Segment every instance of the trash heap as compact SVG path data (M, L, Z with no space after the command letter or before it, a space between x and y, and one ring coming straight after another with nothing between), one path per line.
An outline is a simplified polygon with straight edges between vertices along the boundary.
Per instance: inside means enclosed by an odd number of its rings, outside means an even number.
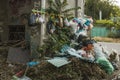
M108 75L111 75L114 71L116 66L118 65L113 65L110 60L110 56L96 41L89 38L89 31L92 29L93 25L93 21L91 17L79 18L74 18L68 21L67 17L66 19L65 17L63 24L65 26L61 27L59 25L59 18L55 17L55 19L49 19L46 26L47 28L48 39L44 40L44 45L37 50L40 54L39 58L37 59L35 59L29 62L25 65L26 67L23 72L15 74L13 77L13 80L57 80L99 80L106 79ZM85 48L90 44L91 44L93 48L88 50L88 48ZM19 77L19 75L22 75L22 77Z

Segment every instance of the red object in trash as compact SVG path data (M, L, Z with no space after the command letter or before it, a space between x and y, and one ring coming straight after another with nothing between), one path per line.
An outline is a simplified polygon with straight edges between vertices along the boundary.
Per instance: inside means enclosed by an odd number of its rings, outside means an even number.
M22 71L24 70L20 71L14 75L18 76L16 77L22 77L24 75L24 71Z

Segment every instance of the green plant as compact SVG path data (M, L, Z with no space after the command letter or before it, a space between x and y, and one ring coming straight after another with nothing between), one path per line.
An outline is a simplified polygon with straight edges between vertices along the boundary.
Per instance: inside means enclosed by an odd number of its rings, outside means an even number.
M119 30L114 31L116 32L110 32L108 35L108 37L113 38L120 38L120 34Z
M47 54L49 56L50 54L50 56L58 53L62 47L62 46L66 44L69 45L70 43L70 38L72 34L69 32L71 32L71 28L67 27L62 28L60 27L53 33L55 34L49 34L48 39L46 40L44 45L38 49L39 52L46 56Z
M55 32L51 34L49 34L48 39L46 41L44 46L38 49L39 52L43 53L43 55L46 55L46 53L48 53L47 55L54 55L52 54L57 53L61 48L64 44L70 44L70 36L73 35L69 32L71 32L71 28L67 27L64 27L60 24L63 24L61 20L62 20L67 17L67 18L72 16L71 15L71 14L68 13L69 11L77 9L80 9L80 7L76 8L65 9L66 6L68 5L67 0L62 0L64 1L58 0L48 0L49 7L45 10L46 12L47 13L48 13L49 20L48 23L49 23L47 27L47 28L51 27L50 28L50 29L54 27L55 27ZM48 33L50 30L48 29Z
M69 9L65 9L68 4L67 0L64 0L62 1L62 0L48 0L49 8L46 9L46 11L48 14L54 14L54 15L58 15L58 16L67 16L67 15L70 16L72 14L69 11L75 10L75 9L80 9L80 7L77 7L77 8L69 8ZM69 12L69 13L68 13Z

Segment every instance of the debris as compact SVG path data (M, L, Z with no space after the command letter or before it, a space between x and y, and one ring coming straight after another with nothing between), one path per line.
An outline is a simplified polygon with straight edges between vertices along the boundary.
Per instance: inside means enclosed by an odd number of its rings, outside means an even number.
M52 58L54 59L47 60L47 61L57 67L60 67L66 64L70 63L71 62L66 59L68 58L62 57L64 58L56 57Z
M92 56L94 55L89 54L89 55L83 50L77 50L77 51L73 48L70 47L66 45L64 45L61 50L61 52L64 52L72 56L76 56L75 57L80 59L90 61L88 62L92 62L96 59ZM82 55L87 55L85 56Z
M30 77L24 76L20 78L18 78L18 77L14 75L12 80L33 80L29 78Z
M22 41L12 46L15 47L21 45L25 45L25 40Z
M120 79L120 73L117 77L118 80Z
M14 65L10 64L9 63L8 67L14 67Z
M113 62L111 62L115 70L119 70L119 68L117 64L117 62L116 64L113 60Z
M37 62L33 61L32 62L28 62L27 65L27 66L31 67L36 65L40 63L41 62Z
M112 61L119 62L119 55L120 55L115 49L111 51L113 52L110 54L114 56L114 58L113 56Z
M24 71L22 71L24 70L20 71L14 75L18 76L16 77L22 77L24 75Z

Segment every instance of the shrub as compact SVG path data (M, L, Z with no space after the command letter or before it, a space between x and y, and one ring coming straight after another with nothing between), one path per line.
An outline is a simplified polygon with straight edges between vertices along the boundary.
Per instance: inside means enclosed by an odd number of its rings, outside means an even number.
M113 38L120 38L120 30L116 30L116 32L110 32L108 35L108 37Z
M115 26L114 25L113 21L109 20L96 20L95 22L95 26L100 26L103 27L101 26L105 27L109 27L108 28Z

